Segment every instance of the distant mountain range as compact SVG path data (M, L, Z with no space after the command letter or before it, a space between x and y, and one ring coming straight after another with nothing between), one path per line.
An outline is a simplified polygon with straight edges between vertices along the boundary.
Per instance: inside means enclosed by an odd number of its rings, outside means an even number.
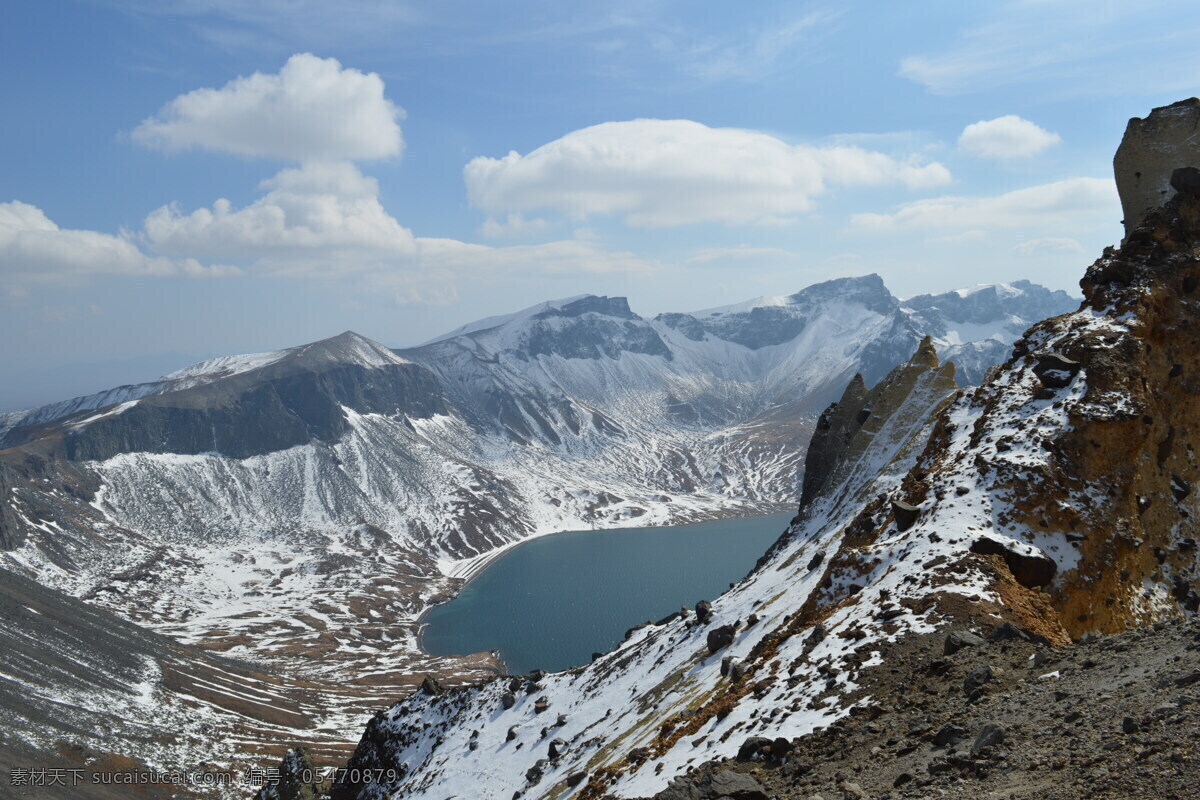
M658 524L791 508L800 496L805 447L820 414L857 373L873 385L912 355L924 337L958 368L959 383L977 383L1031 322L1077 308L1078 300L1023 281L898 300L877 275L828 281L792 294L697 312L639 317L623 299L584 295L473 323L415 348L393 350L352 332L278 352L213 359L142 383L0 417L0 565L194 647L264 661L280 674L310 680L367 681L384 698L430 660L414 646L417 615L498 549L531 536L560 530ZM453 667L463 673L496 668L485 659Z

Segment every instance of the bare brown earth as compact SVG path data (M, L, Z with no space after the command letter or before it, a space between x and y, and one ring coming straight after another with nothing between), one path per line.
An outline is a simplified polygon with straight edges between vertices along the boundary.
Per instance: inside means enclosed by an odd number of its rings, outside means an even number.
M842 722L793 741L775 744L776 758L751 745L742 758L711 762L674 782L654 800L704 800L724 796L747 800L898 800L902 798L971 798L980 800L1184 800L1200 797L1200 621L1163 623L1061 648L1026 640L983 641L946 656L946 632L908 637L883 654L885 663L861 671L863 704ZM976 740L987 725L999 726L999 741L975 749ZM965 687L973 675L981 683L980 694L972 702ZM752 783L713 778L729 770L752 779ZM716 794L732 786L742 787L732 794Z

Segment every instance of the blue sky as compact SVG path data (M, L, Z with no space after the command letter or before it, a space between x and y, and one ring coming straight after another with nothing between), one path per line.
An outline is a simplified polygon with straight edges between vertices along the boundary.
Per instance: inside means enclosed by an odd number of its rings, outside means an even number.
M1191 3L1019 2L551 2L231 0L21 0L8 4L0 39L0 292L0 409L148 377L195 357L282 347L353 329L391 345L413 344L476 318L583 292L626 295L639 313L702 308L765 294L784 294L829 277L878 271L899 295L1023 277L1072 291L1087 264L1121 235L1110 160L1128 118L1198 92L1200 64L1193 54L1200 17Z

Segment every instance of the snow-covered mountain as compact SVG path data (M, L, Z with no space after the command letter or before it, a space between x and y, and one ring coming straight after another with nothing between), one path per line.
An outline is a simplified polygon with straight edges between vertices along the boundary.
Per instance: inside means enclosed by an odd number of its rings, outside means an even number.
M967 733L944 720L969 704L995 709L1005 698L987 696L999 673L984 664L963 676L950 658L959 648L1037 644L1027 680L1050 686L1064 673L1046 667L1050 649L1090 635L1200 614L1200 570L1193 521L1199 513L1200 379L1194 355L1200 345L1200 168L1173 172L1174 200L1147 215L1118 251L1108 248L1083 279L1084 307L1034 325L982 385L958 392L950 365L940 365L932 337L874 387L856 378L821 416L806 462L822 473L807 486L801 513L749 576L718 598L631 632L624 643L588 665L560 673L503 678L448 691L432 683L373 718L332 794L334 800L409 798L695 798L768 796L759 784L730 769L738 761L772 760L791 788L780 797L810 797L815 786L802 779L814 765L786 762L798 738L827 727L834 745L852 728L893 737L874 749L873 769L920 748L928 768L890 782L864 770L863 776L909 796L965 796L963 788L923 790L944 774L945 784L1018 768L1006 760L1005 729L993 724L968 748L947 747ZM890 711L867 686L890 686L907 667L923 684L890 692L923 712L917 728L871 723ZM976 303L997 308L1007 289L921 299L905 313L967 316ZM1189 665L1168 670L1158 685L1180 689L1200 679ZM847 797L868 796L837 764L833 790ZM1013 737L1072 736L1071 727L1033 730L1017 725ZM1128 716L1110 735L1127 737L1150 725ZM953 701L931 683L953 673ZM1079 759L1090 768L1102 763L1094 749ZM1129 747L1117 740L1103 752Z
M210 360L146 383L0 417L0 565L193 646L259 661L294 679L362 682L356 702L392 695L433 662L416 648L417 617L430 603L456 589L463 577L502 549L529 536L570 529L657 524L787 509L799 498L804 448L821 411L856 373L875 383L913 352L926 333L949 350L983 334L990 343L1010 342L1021 315L1076 305L1067 295L1024 284L975 291L964 305L948 295L900 303L874 275L828 281L794 294L693 313L640 318L622 298L582 296L471 324L418 347L395 351L351 332L284 351ZM462 677L479 677L499 668L493 657L439 666Z

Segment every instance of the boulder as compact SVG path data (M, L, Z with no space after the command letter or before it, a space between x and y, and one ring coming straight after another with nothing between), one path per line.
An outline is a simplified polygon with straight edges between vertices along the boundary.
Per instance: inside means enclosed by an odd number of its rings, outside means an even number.
M533 784L537 784L545 774L545 770L549 767L549 761L545 759L539 759L532 768L526 771L525 776L528 783Z
M702 600L696 604L696 616L698 621L702 624L705 624L712 619L712 607L710 601Z
M541 696L536 700L534 708L535 712L539 714L547 710L551 706L546 696Z
M900 500L891 500L891 507L898 531L905 531L912 527L920 516L921 508Z
M732 625L726 624L710 630L707 635L707 644L710 654L714 654L720 650L732 644L734 640L735 629Z
M445 690L438 679L431 675L426 675L420 687L421 693L430 696L438 696L443 694Z
M969 672L964 681L964 689L967 695L970 696L981 690L988 684L994 680L995 676L990 666L975 667Z
M587 777L587 771L578 771L569 775L566 779L567 786L573 788L582 783Z
M516 696L510 691L504 693L501 698L502 706L507 710L514 707L516 703Z
M1050 644L1047 639L1024 628L1007 621L997 626L987 637L988 643L995 643L1011 641L1023 641L1044 644Z
M985 536L978 539L970 545L971 552L984 555L1000 555L1019 584L1029 588L1040 588L1049 584L1053 579L1057 571L1057 564L1042 552L1028 553L1013 549L994 539Z
M1082 368L1082 364L1058 353L1051 352L1037 355L1033 371L1044 386L1051 389L1065 388Z
M751 736L744 740L737 754L737 759L741 761L747 761L757 759L765 752L769 752L772 745L772 740L761 736Z
M552 759L557 759L567 752L568 748L567 742L561 738L556 738L550 742L548 750L549 758Z
M933 740L933 745L941 747L957 743L964 740L967 736L967 730L959 726L952 723L945 723L935 734Z
M710 786L711 796L735 800L769 800L769 796L763 786L751 776L729 770L716 773L712 777Z
M953 631L946 637L943 649L944 655L951 655L966 647L976 647L984 644L985 640L978 636L967 631Z
M1005 742L1005 731L1003 727L995 723L988 723L983 726L971 747L971 755L976 755L985 748L996 746Z
M788 738L778 737L772 741L770 752L773 759L780 760L786 758L792 751L794 747L793 743Z

